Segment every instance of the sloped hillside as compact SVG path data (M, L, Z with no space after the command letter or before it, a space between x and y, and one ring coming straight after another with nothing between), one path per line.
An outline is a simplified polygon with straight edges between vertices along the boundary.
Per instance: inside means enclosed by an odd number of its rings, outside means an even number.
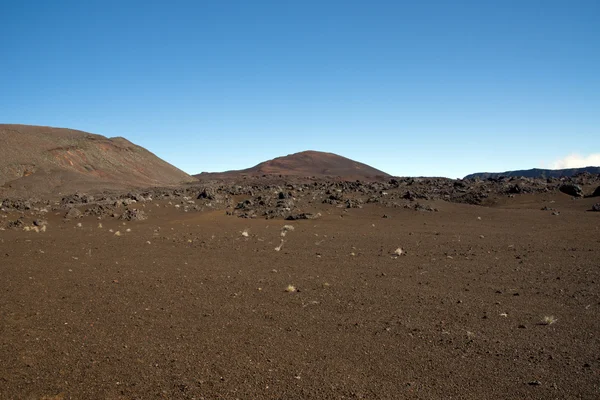
M194 178L159 158L151 152L120 137L110 139L100 135L69 129L22 125L0 125L0 186L4 192L43 194L66 191L101 189L120 189L132 187L166 186L193 181Z
M585 172L593 174L600 174L600 167L589 166L580 168L560 169L555 170L549 169L536 169L522 170L508 171L497 173L484 172L467 175L464 179L473 179L477 178L482 179L505 177L516 177L539 178L551 178L570 177Z

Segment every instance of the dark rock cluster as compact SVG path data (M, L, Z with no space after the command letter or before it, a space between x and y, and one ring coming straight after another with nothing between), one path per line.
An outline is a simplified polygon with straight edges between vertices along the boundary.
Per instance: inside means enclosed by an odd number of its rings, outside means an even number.
M104 192L91 194L79 193L63 196L59 201L53 202L36 198L20 199L4 199L0 204L0 211L36 212L62 211L66 219L75 219L85 216L94 216L98 218L113 217L128 220L143 220L148 216L142 209L145 203L162 200L184 212L220 209L230 215L247 218L313 219L328 209L350 209L361 208L368 204L376 204L383 207L405 208L417 211L438 211L429 203L442 201L478 205L492 205L500 197L511 197L526 194L562 192L575 198L585 197L585 188L596 187L594 191L588 190L589 196L600 196L600 175L580 174L574 177L541 179L509 177L497 177L485 179L463 179L399 177L373 182L330 180L311 178L277 177L245 177L235 180L218 180L195 183L173 188L153 188L141 191L124 193Z

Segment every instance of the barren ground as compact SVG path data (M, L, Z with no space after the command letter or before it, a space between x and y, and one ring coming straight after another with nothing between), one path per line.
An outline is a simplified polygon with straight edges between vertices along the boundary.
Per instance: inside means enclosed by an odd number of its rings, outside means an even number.
M341 209L323 206L321 219L296 221L244 219L224 215L223 210L187 213L160 200L143 205L150 218L139 223L89 217L65 222L62 213L50 213L46 232L0 230L0 399L8 399L424 399L599 399L600 391L600 213L587 212L595 199L574 200L559 192L506 198L493 208L432 201L439 212L424 212L367 204L361 209ZM539 209L546 204L561 210L559 216ZM281 237L283 225L292 225L294 230ZM556 322L542 325L543 318L553 316ZM398 257L392 254L399 246L406 253ZM297 292L285 292L289 284L297 287Z

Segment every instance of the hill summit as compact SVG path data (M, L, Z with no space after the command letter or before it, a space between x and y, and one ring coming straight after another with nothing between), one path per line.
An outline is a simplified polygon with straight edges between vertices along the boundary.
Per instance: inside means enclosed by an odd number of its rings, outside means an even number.
M371 179L377 177L387 177L389 174L365 164L332 153L309 150L275 158L258 164L253 167L247 169L230 171L219 173L203 173L195 176L198 177L204 177L209 176L217 178L222 177L234 177L242 175L280 175L310 177L313 176L320 177L327 176L340 177L346 179Z

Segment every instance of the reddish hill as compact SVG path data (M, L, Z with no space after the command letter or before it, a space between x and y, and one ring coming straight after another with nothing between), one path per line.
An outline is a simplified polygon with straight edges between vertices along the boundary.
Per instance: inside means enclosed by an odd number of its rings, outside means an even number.
M145 149L130 142L123 138L107 138L103 136L69 129L22 125L10 125L0 124L0 194L43 194L81 190L106 189L120 189L132 187L166 186L195 180L191 176L164 161Z
M223 173L203 173L194 176L201 178L221 178L236 177L242 175L266 175L311 176L316 176L321 177L326 176L341 177L345 179L372 179L376 177L385 177L390 175L384 172L359 162L331 153L315 151L305 151L277 158L272 160L266 161L248 169L222 172Z

